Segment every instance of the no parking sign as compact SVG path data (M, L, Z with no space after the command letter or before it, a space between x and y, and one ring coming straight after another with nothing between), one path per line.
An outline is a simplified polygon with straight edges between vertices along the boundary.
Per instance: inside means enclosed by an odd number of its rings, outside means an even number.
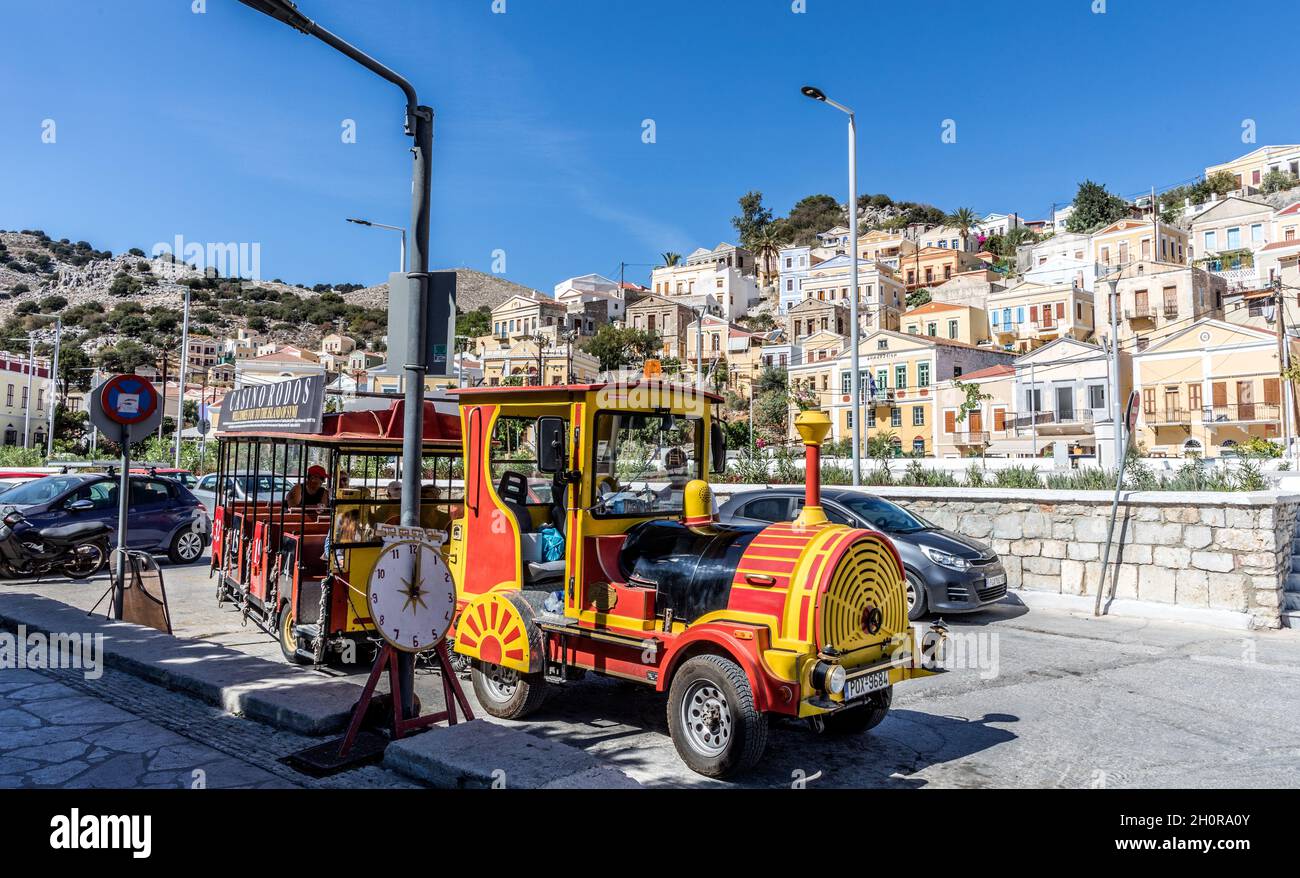
M112 437L121 433L127 428L138 437L147 436L160 422L163 414L158 391L148 379L134 374L114 376L94 390L90 396L90 419L95 426Z

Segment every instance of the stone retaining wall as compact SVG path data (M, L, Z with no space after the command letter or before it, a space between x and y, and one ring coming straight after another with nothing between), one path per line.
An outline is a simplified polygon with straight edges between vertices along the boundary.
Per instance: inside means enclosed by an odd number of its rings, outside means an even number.
M1247 614L1255 627L1276 628L1281 626L1282 593L1291 567L1292 544L1300 495L1280 492L1234 493L1130 492L1122 494L1110 558L1120 558L1114 597ZM942 527L990 544L1005 562L1011 587L1078 595L1095 595L1101 575L1101 557L1106 538L1113 494L1101 491L1076 491L875 487L860 489L902 503ZM720 499L747 486L715 485Z

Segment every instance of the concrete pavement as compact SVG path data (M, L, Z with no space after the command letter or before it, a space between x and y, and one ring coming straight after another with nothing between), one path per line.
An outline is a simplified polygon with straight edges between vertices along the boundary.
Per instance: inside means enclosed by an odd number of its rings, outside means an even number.
M767 787L1104 787L1273 786L1300 787L1300 730L1293 721L1300 709L1300 632L1228 631L1187 624L1087 616L1020 606L1014 597L986 613L948 619L971 661L947 674L897 687L891 715L871 733L848 739L820 739L799 722L774 722L764 763L739 785ZM516 725L542 738L580 747L597 760L648 786L720 786L683 768L668 738L664 698L651 691L606 679L587 678L556 693L533 718ZM217 608L205 567L166 568L168 594L178 635L224 644L247 654L278 658L278 646L255 629L242 627L234 610ZM0 589L32 592L88 607L105 587L63 582L0 584ZM442 703L436 674L417 675L420 697L429 708ZM369 668L330 672L359 681Z

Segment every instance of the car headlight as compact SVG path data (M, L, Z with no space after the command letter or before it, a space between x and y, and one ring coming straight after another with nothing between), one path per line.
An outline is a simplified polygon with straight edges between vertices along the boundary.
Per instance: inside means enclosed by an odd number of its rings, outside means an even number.
M929 560L938 565L957 570L967 570L970 566L970 562L966 559L926 546L921 546L921 551Z

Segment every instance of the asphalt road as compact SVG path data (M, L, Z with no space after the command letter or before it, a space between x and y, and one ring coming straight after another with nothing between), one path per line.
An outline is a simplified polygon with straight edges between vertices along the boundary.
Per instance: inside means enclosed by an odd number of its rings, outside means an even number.
M985 613L947 619L968 660L946 674L897 686L891 715L872 732L847 739L819 738L798 722L774 723L764 763L742 782L745 786L887 787L1300 787L1300 632L1239 632L1182 624L1111 618L1098 620L1059 611L1029 610L1013 597ZM559 690L525 726L530 732L582 747L647 785L713 785L683 767L667 734L664 697L630 684L591 678ZM256 656L281 661L277 644L256 629L242 626L231 607L217 608L205 564L188 567L163 567L176 634L215 641ZM87 609L108 586L102 577L90 582L4 582L0 588L35 592ZM426 706L440 704L440 685L435 674L420 673L416 685ZM368 667L350 672L361 681Z

